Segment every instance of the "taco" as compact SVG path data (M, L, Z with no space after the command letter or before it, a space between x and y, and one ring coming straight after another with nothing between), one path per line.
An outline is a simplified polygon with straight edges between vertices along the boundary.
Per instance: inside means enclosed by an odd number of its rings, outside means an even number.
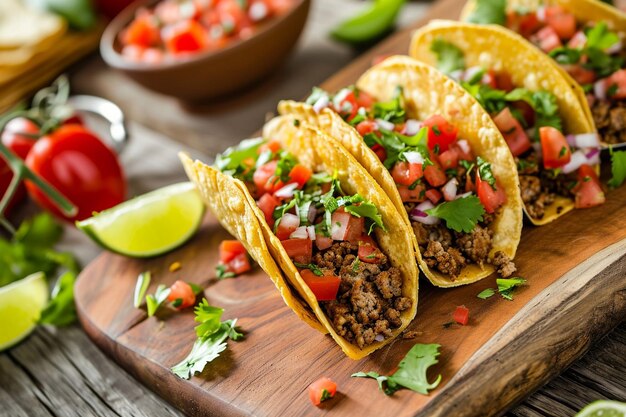
M522 205L515 163L502 137L489 116L465 90L433 68L407 57L396 56L389 58L366 72L353 87L344 88L333 95L316 88L305 104L285 100L279 104L279 111L316 125L342 144L374 177L413 230L417 261L426 277L436 286L451 287L471 283L486 277L495 271L504 276L510 276L516 269L513 262L522 227Z
M415 316L417 304L417 268L414 262L410 230L389 199L371 177L344 148L321 132L292 117L279 117L269 122L264 129L264 139L248 140L218 156L214 168L199 162L184 161L190 177L201 189L210 208L223 225L241 239L278 287L287 303L302 318L312 325L306 312L313 311L316 322L329 332L349 358L359 359L388 343L401 333ZM259 243L259 235L265 240Z
M591 115L603 143L609 145L626 143L626 52L624 38L626 31L626 15L615 8L594 0L504 0L496 2L481 0L470 0L463 9L462 20L481 24L490 23L502 25L518 33L542 50L557 62L565 73L579 84L583 91L579 92L579 100L584 107L589 106Z
M578 99L576 93L581 87L568 81L549 58L516 34L494 25L480 25L447 21L434 21L414 33L410 49L410 55L445 72L473 95L494 120L516 161L525 211L532 223L541 226L576 208L586 208L604 203L605 197L597 175L600 162L600 147L599 138ZM485 53L485 45L489 45L489 53Z

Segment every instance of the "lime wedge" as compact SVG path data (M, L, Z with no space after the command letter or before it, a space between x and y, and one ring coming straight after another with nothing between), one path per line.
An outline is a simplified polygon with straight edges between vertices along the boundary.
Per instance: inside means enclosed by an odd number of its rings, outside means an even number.
M615 401L600 400L592 403L583 408L575 417L626 417L626 403Z
M30 334L36 326L42 310L45 306L48 300L49 289L44 274L40 272L31 275L25 278L0 288L0 351L8 348L14 345Z
M76 225L95 241L106 249L131 257L150 257L165 253L185 243L197 230L201 223L205 208L204 204L194 185L190 182L185 182L164 187L140 196L100 213L88 219L76 223Z

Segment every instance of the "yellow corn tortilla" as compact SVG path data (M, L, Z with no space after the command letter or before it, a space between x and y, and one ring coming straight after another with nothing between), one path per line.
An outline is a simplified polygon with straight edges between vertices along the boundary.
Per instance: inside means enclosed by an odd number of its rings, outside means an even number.
M491 227L494 231L491 255L500 250L513 259L520 239L522 223L522 204L519 192L519 184L515 162L496 126L475 99L457 84L433 68L408 57L396 56L387 59L369 70L357 82L357 87L381 101L392 100L398 86L402 87L407 111L410 117L420 120L439 113L458 128L459 136L467 140L475 153L491 163L493 171L506 189L507 201ZM314 124L344 145L372 175L387 194L406 223L411 224L394 181L390 174L374 153L365 145L357 131L330 110L323 110L318 114L307 104L281 101L279 108L280 113L290 113ZM422 259L415 235L411 232L416 259L426 277L435 285L441 287L453 287L475 282L492 274L495 270L492 265L481 266L474 264L466 266L456 278L452 279L447 275L430 269Z
M466 67L479 66L497 71L503 71L510 75L515 86L522 87L532 91L545 90L555 95L563 123L564 133L569 134L591 133L595 132L593 121L589 119L578 97L585 94L578 84L563 77L560 68L550 57L531 45L520 35L496 25L481 25L440 20L436 20L416 31L411 41L410 56L430 65L436 65L436 54L430 50L432 43L437 39L441 39L454 45L463 50ZM545 225L575 208L573 198L557 197L554 203L547 207L544 217L540 219L531 217L526 210L529 220L536 225ZM586 98L584 106L588 109Z
M298 157L299 163L316 172L326 172L337 177L344 192L349 195L357 193L374 203L380 212L387 231L375 229L378 245L387 256L392 266L399 268L403 278L403 296L412 299L412 307L401 313L402 326L392 331L392 336L381 342L375 342L362 349L338 335L313 294L300 275L298 271L265 219L255 200L242 182L222 174L197 161L194 166L195 173L201 167L220 176L222 180L237 185L236 199L239 204L243 195L246 202L246 215L235 212L225 204L217 205L213 211L229 231L238 231L246 239L245 232L263 235L268 249L257 251L256 255L264 259L277 263L281 272L285 274L287 283L275 280L276 285L280 289L288 284L306 303L324 329L328 331L347 356L353 359L360 359L389 343L403 331L415 316L417 306L418 274L412 251L411 231L390 200L364 168L340 145L320 131L303 123L295 123L295 118L289 115L272 119L264 128L264 136L280 142L283 148ZM203 194L212 195L212 199L226 198L217 196L224 193L214 184L205 182ZM295 310L302 307L289 298L294 296L294 292L283 292L283 299ZM266 270L270 277L277 272ZM254 222L247 217L254 213ZM229 192L229 199L233 199L233 193ZM250 247L256 245L249 242ZM195 181L192 173L190 178Z
M32 47L43 42L49 38L57 37L66 31L67 25L65 21L56 15L35 10L24 5L22 1L18 0L0 0L0 50L13 49L27 47Z

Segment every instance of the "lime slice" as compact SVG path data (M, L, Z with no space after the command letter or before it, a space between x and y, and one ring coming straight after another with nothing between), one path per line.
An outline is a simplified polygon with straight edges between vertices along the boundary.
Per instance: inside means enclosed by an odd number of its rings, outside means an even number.
M149 257L165 253L185 243L197 230L201 223L205 208L202 200L194 185L190 182L185 182L158 189L125 202L117 206L102 212L90 218L76 223L78 227L104 248L130 257Z
M623 403L616 401L599 400L592 403L583 408L575 417L626 417L626 403Z
M0 351L1 351L14 345L31 333L34 328L42 310L45 306L48 300L49 289L44 274L40 272L31 275L25 278L0 288Z

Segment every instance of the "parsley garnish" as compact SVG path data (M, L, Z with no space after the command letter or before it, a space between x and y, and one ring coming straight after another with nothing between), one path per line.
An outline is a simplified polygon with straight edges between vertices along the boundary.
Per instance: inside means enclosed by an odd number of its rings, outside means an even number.
M251 158L256 161L258 154L258 148L267 141L262 138L255 138L253 139L247 139L243 141L237 146L229 148L223 153L217 155L215 165L218 169L228 175L235 176L239 176L250 167L243 162Z
M235 273L228 270L226 265L219 263L216 267L216 277L221 280L222 279L231 278L236 276L236 274Z
M321 269L316 265L311 263L307 264L297 263L299 262L294 262L294 265L299 268L311 270L314 275L319 276L323 276L323 273Z
M472 12L468 18L468 21L472 23L485 24L496 24L504 26L506 23L506 0L477 0L475 9Z
M382 376L375 372L359 372L351 375L352 377L369 378L377 380L380 389L387 395L391 395L402 388L406 388L427 396L429 391L437 387L441 380L441 374L431 383L428 382L427 373L428 368L438 362L440 344L415 344L401 361L398 366L398 370L393 374L389 376Z
M474 195L442 203L435 207L426 211L428 214L439 218L445 220L447 227L458 232L463 232L468 233L472 231L478 222L482 220L485 212L484 208L479 199Z
M489 298L495 294L495 291L491 288L487 288L479 293L477 296L477 297L481 299L485 299Z
M171 290L161 283L157 288L154 295L150 294L146 296L146 302L148 317L152 317L163 303L168 297L171 291Z
M502 297L508 300L513 300L513 296L512 294L515 288L518 286L526 284L526 280L520 277L513 277L515 278L501 279L495 279L498 287L498 291Z
M479 156L477 158L478 173L481 180L486 182L496 191L496 180L494 176L491 168L491 164L484 160Z
M274 176L284 183L289 183L290 179L289 175L291 171L297 163L297 158L290 153L286 151L281 151L279 154L279 158L277 164Z
M457 70L461 70L465 68L465 64L463 51L455 45L446 41L441 38L437 38L432 42L430 49L437 57L437 61L436 68L445 74L449 74Z
M323 402L332 398L334 398L333 397L328 390L324 389L323 388L320 400L320 402Z
M612 178L608 181L608 185L613 188L620 186L626 179L626 151L614 151L611 147L610 149Z
M394 123L400 123L405 121L406 117L401 87L397 87L393 99L386 102L376 102L373 106L373 114L374 118L382 119Z

